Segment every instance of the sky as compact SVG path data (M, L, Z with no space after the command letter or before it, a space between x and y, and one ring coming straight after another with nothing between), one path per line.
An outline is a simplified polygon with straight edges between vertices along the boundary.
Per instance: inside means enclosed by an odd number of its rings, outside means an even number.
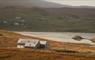
M82 6L80 5L87 6L95 6L95 0L47 0L45 1L53 2L61 4L63 4L75 6Z

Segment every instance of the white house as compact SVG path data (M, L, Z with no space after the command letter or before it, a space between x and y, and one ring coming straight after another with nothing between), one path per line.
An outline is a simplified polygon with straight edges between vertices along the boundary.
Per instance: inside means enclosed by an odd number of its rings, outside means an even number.
M19 39L17 42L17 48L43 48L41 49L46 48L47 48L47 44L48 46L47 41L42 41L35 39Z
M19 39L17 43L17 47L19 48L32 47L36 47L37 43L38 45L39 40L33 39Z
M25 43L24 47L25 45L25 48L38 48L40 44L39 45L39 40L30 40L32 41L27 41L29 42Z

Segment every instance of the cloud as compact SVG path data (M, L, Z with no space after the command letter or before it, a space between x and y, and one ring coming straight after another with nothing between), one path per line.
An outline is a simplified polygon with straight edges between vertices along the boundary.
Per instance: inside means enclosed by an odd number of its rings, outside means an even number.
M95 6L95 0L48 0L46 1L53 2L63 4L65 4L75 6L86 5L91 6Z

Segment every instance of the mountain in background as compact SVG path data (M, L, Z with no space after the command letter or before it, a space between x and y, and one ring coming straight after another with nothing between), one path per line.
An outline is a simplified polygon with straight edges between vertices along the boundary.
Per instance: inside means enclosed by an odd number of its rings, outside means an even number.
M45 1L41 0L26 0L28 1L24 0L0 0L0 5L1 3L0 8L1 6L0 11L0 29L14 30L23 31L48 31L52 32L50 31L57 32L65 31L74 32L95 32L95 7L85 6L74 6L62 5L58 4ZM17 8L18 7L20 8Z
M95 32L95 8L72 8L68 7L60 8L36 8L38 7L32 8L20 8L10 7L6 7L4 8L0 8L0 29L4 29L16 31L43 31L47 32L45 31L54 32L65 32L63 31L70 32Z
M56 8L63 7L67 7L69 5L64 5L56 3L50 2L43 0L0 0L0 5L1 7L4 6L2 7L6 6L4 7L9 6L11 6L18 7L16 6L21 7L36 7L49 8Z
M34 7L47 8L62 8L66 7L79 8L95 8L95 6L83 6L85 5L77 6L72 6L58 3L46 1L47 0L0 0L0 8L5 7L11 7L9 6L13 7L17 7L18 9L18 7L23 8L29 8Z

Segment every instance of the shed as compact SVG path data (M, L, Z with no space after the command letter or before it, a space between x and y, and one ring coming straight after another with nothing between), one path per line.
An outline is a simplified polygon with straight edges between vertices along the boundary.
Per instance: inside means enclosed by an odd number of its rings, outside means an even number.
M48 47L48 45L47 41L40 41L40 46L38 47L43 49L44 47L44 49Z

